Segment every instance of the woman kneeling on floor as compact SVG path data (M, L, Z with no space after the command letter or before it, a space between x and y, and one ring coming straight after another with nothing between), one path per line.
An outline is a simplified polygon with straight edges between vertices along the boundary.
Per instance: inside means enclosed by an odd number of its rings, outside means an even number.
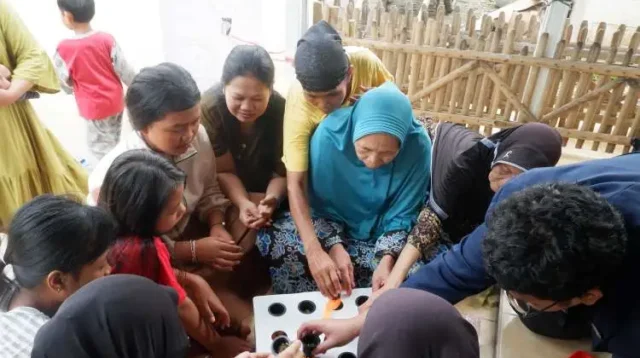
M289 214L277 220L273 227L259 232L258 245L260 251L270 262L270 272L276 293L291 293L317 290L318 286L330 287L323 295L337 297L342 289L348 293L355 287L370 287L373 281L386 279L406 241L407 236L428 193L431 143L424 129L414 118L409 100L393 83L387 83L366 93L354 106L335 111L322 122L312 137L310 151L309 195L314 218L314 225L319 242L302 243L297 233L294 222ZM306 260L314 260L327 263L327 269L334 265L339 269L341 288L331 285L317 285L310 273ZM309 245L323 245L322 257L304 257Z
M203 94L202 101L202 122L208 133L216 158L216 165L221 189L239 211L239 215L235 215L242 223L241 227L253 229L233 234L242 238L241 244L246 251L255 245L255 230L270 225L275 211L286 198L286 171L282 162L282 142L285 99L273 89L275 71L273 61L265 49L256 45L239 45L232 50L225 61L221 83L217 84ZM239 225L232 225L232 232Z

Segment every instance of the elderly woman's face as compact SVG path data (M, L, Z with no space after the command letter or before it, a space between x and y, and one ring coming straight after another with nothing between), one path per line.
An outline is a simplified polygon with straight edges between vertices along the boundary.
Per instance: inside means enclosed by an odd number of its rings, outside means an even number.
M492 191L496 192L505 184L512 178L522 173L522 170L512 166L503 163L499 163L494 166L490 172L488 177Z
M399 142L397 138L388 134L372 134L359 139L355 143L355 148L358 159L364 163L367 168L371 169L375 169L387 164L394 160L398 153L399 149Z
M200 104L184 111L170 113L160 120L153 123L141 131L144 138L147 143L154 151L173 156L178 156L184 154L188 149L196 136L200 123Z

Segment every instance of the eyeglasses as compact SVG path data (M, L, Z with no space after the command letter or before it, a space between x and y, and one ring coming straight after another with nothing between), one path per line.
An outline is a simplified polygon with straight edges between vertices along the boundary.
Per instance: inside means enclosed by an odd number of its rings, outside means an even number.
M559 301L555 301L551 304L540 310L537 310L531 306L531 305L524 301L516 299L511 293L507 292L506 294L507 300L512 309L518 313L522 318L532 318L546 312L553 307L559 304Z

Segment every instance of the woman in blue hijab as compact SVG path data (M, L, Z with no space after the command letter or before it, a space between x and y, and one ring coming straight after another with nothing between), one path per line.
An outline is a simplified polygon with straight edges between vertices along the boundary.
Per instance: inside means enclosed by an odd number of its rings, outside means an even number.
M430 171L431 142L424 129L414 118L410 101L392 82L366 92L354 106L335 111L322 122L311 139L310 150L309 194L317 237L334 266L334 274L338 276L343 290L350 293L352 287L381 287L393 267L395 259L404 246L407 237L428 194ZM278 293L313 291L325 285L317 285L309 270L303 247L291 217L287 215L259 235L258 244L261 253L270 260L274 290ZM322 293L333 297L328 291Z

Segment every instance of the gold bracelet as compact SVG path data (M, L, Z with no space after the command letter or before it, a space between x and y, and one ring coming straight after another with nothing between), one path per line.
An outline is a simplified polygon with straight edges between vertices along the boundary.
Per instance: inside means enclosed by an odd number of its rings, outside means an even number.
M193 263L198 263L196 252L196 247L195 240L191 240L190 242L191 254L191 258Z

